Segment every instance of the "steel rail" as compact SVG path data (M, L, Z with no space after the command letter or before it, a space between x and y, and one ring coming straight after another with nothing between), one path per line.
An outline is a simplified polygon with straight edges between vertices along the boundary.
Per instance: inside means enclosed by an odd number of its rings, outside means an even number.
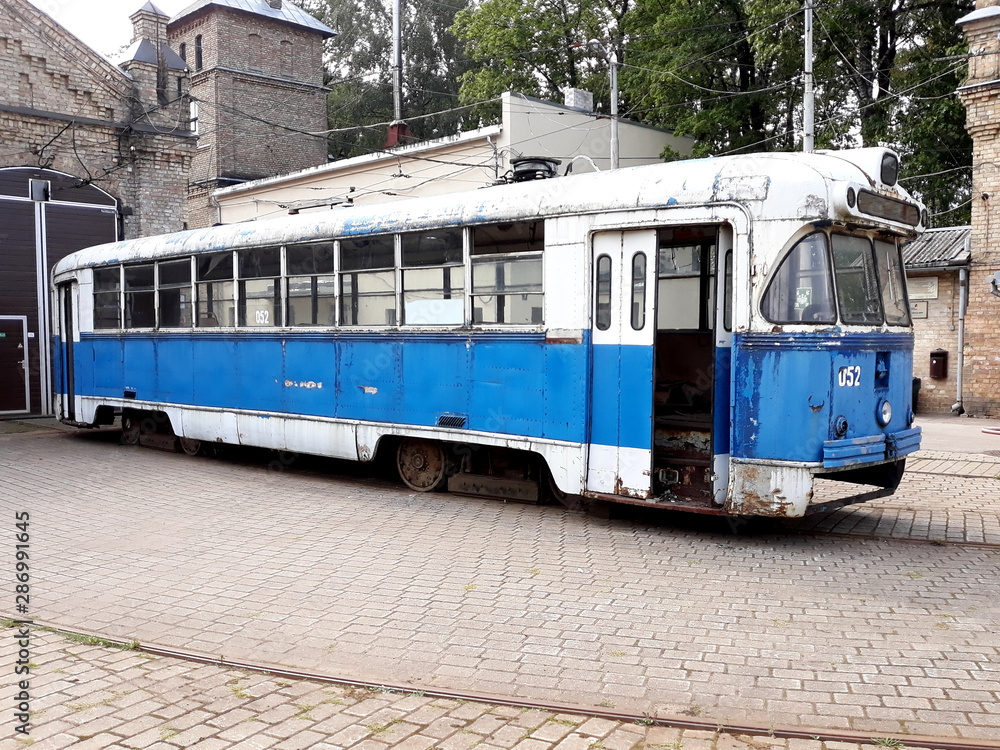
M857 744L874 744L882 737L877 733L804 726L716 721L694 718L678 714L642 714L576 704L534 700L474 691L458 691L436 688L428 688L402 683L392 684L355 679L262 663L253 663L182 649L105 636L78 628L70 629L32 619L31 626L65 636L94 639L96 645L106 645L184 661L261 673L288 679L305 680L387 692L414 693L436 698L470 701L517 708L536 709L559 713L565 713L635 724L715 732L736 735L776 737L782 739L799 739L826 742L841 742ZM983 740L894 733L893 738L906 741L906 748L936 750L1000 750L1000 743ZM18 623L17 618L4 618Z

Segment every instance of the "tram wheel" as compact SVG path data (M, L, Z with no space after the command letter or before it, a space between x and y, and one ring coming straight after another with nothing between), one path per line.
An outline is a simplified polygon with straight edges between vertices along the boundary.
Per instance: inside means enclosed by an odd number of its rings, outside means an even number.
M401 479L410 489L420 492L428 492L439 488L445 481L447 464L444 449L439 442L417 439L403 439L397 448L397 469Z
M200 440L181 437L179 441L182 451L189 456L197 456L201 451L202 445Z
M138 445L140 440L142 418L140 414L134 413L127 413L122 415L122 442L127 445Z

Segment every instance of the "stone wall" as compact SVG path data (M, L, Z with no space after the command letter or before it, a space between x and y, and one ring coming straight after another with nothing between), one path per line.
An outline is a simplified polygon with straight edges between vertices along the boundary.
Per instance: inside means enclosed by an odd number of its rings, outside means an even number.
M1000 40L1000 12L982 19L963 23L970 49L969 78L958 92L967 110L967 128L973 138L973 186L971 255L969 305L966 324L965 408L969 414L983 416L1000 416L1000 298L989 294L989 281L1000 266ZM978 8L998 7L997 0L978 0Z
M199 147L192 164L190 196L191 226L206 226L218 221L218 213L209 196L216 187L307 168L327 162L326 138L303 134L322 131L326 126L326 99L322 67L323 35L253 14L212 6L169 25L168 33L171 46L177 51L183 45L191 73L191 93L198 106ZM197 70L195 53L197 36L201 36L202 68Z
M957 399L957 360L959 301L959 276L957 271L907 271L907 280L912 289L916 283L937 279L937 298L916 300L920 306L926 305L927 318L914 318L914 376L921 379L921 388L919 396L919 413L951 413L951 407ZM945 349L948 353L947 378L935 379L930 377L930 352L936 349Z
M0 0L0 145L0 167L41 166L79 177L111 193L121 202L125 239L183 229L187 223L186 184L195 142L187 133L165 135L160 125L135 117L136 103L142 103L132 80L24 0Z

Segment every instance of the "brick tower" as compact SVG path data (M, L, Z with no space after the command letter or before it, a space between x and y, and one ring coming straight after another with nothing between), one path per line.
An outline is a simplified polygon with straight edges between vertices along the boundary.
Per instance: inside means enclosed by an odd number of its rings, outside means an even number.
M200 139L192 165L189 187L189 222L191 227L210 226L219 220L210 193L218 188L327 163L326 138L307 135L326 129L326 89L323 85L323 42L336 33L287 0L199 0L171 19L166 29L170 45L185 60L190 71L191 119Z
M1000 38L1000 0L977 0L977 9L959 20L968 40L970 50L968 81L957 91L967 111L967 129L973 139L972 229L968 311L966 321L965 408L969 414L979 416L1000 416L1000 298L990 294L990 281L1000 266Z

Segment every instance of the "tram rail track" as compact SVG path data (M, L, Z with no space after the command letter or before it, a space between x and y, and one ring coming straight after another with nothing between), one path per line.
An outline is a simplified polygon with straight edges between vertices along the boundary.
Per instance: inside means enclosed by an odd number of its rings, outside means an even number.
M892 738L881 737L877 733L803 725L783 725L741 721L720 721L683 715L658 712L654 715L579 704L545 701L472 691L461 691L401 683L397 684L362 680L333 674L288 668L264 662L250 662L202 653L197 651L107 636L79 628L70 628L33 619L31 626L93 645L131 650L146 654L223 668L260 673L275 677L393 693L412 693L434 698L459 700L517 708L541 710L643 725L705 731L741 736L848 743L860 745L871 744L898 747L903 745L887 744L895 741L904 742L906 747L933 750L1000 750L1000 742L966 738L894 733ZM0 615L8 626L18 619Z

